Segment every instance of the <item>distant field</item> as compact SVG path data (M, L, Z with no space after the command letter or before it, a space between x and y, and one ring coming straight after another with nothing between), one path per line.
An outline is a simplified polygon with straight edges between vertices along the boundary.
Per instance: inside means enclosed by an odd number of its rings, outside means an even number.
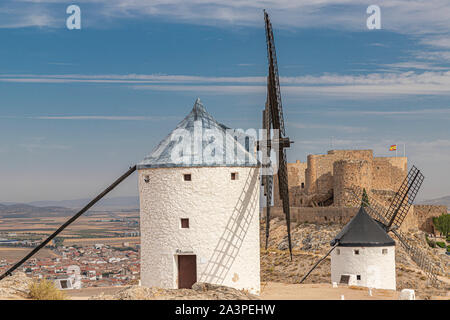
M116 244L121 245L123 242L138 243L140 242L140 237L117 237L115 238L85 238L69 239L65 239L64 244L65 245L75 244L86 245L94 244L98 243L107 244Z
M131 220L129 213L106 213L104 212L87 215L81 217L60 234L61 237L70 238L84 238L83 243L101 242L119 242L123 240L114 240L124 232L136 231L136 227L130 227L128 224ZM69 218L66 217L41 217L37 218L1 218L0 233L17 233L17 238L26 239L30 234L41 238L52 233ZM108 221L116 218L127 218L126 221ZM139 220L133 218L133 222ZM104 239L103 237L110 238L109 240ZM100 240L89 240L98 238ZM15 238L14 236L9 238Z
M7 260L9 262L13 262L18 260L22 258L33 249L31 248L16 248L4 247L0 247L0 260L3 259ZM49 249L43 248L45 249L40 250L34 257L41 258L52 258L59 257Z

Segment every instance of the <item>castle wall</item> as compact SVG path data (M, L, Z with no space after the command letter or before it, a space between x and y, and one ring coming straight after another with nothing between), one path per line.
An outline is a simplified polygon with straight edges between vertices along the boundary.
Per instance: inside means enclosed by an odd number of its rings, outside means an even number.
M447 206L443 205L414 205L414 215L416 218L418 228L428 233L432 233L439 232L434 228L432 219L441 215L447 213Z
M327 207L291 207L290 209L291 221L298 223L334 223L347 224L357 213L360 208L352 207L341 207L329 206ZM410 229L419 229L426 232L432 233L434 232L434 228L432 224L432 218L447 212L447 206L423 205L412 205L410 210L401 226L400 230L406 232ZM284 219L284 214L281 207L271 207L271 217L276 217ZM263 217L266 213L266 208L263 208Z
M301 222L307 221L312 222L347 221L354 215L352 210L348 211L346 207L355 203L347 189L355 186L366 189L369 196L387 208L407 175L407 157L373 157L373 150L329 150L327 154L317 155L308 155L306 164L299 161L295 163L288 163L288 174L290 203L294 218ZM444 211L438 206L416 206L415 210L413 205L400 228L404 231L414 227L429 232L433 232L432 221L433 217ZM274 176L274 206L273 211L277 213L277 207L283 206L278 194L278 185L277 176ZM330 208L324 206L330 205L334 206ZM303 181L304 188L300 187Z
M347 190L352 189L356 186L366 189L369 196L372 188L372 164L366 160L340 160L335 162L334 163L334 182L333 186L334 190L334 197L333 206L352 206L354 202L352 197L349 195Z
M397 191L405 178L407 174L407 157L375 157L373 160L373 167L372 188L378 190L388 190Z
M330 150L326 155L309 155L307 159L308 167L306 173L306 189L309 194L317 193L322 194L331 194L332 192L334 183L333 178L333 163L340 160L365 160L372 164L373 156L373 150Z
M290 207L290 213L291 221L293 222L302 223L306 222L311 223L338 223L345 224L349 222L353 216L357 214L359 208L341 207ZM284 215L283 211L281 207L271 207L271 217L276 217L284 219ZM263 217L266 213L266 208L263 208Z
M305 171L307 167L307 163L298 160L294 163L287 163L288 173L288 179L290 198L290 204L293 206L301 205L300 200L300 195L304 192L305 188ZM278 175L275 175L274 178L273 191L274 189L274 197L273 201L275 206L282 206L282 203L279 194L278 179Z

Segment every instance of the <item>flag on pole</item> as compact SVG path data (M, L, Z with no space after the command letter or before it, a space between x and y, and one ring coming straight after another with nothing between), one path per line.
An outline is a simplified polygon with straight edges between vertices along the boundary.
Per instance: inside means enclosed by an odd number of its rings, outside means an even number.
M397 149L397 145L391 145L389 149L389 151L396 151Z

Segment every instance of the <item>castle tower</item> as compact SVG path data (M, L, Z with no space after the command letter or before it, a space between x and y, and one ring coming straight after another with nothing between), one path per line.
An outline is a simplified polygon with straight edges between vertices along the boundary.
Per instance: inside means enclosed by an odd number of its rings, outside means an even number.
M259 195L260 191L259 166L254 154L246 144L244 135L230 133L227 127L217 122L205 109L198 98L191 112L138 166L139 177L141 246L141 282L143 286L154 286L166 288L190 288L194 282L204 282L223 285L247 290L258 295L260 289L259 212Z
M332 247L338 242L338 246L331 252L331 281L339 283L343 282L354 285L375 288L396 290L395 257L395 242L385 231L380 224L371 218L367 213L364 207L361 207L359 211L342 230L331 243Z
M333 194L334 200L333 202L335 206L343 206L352 205L352 199L349 195L349 190L350 190L356 187L365 188L369 194L373 186L371 186L372 180L372 164L365 160L340 160L333 163Z

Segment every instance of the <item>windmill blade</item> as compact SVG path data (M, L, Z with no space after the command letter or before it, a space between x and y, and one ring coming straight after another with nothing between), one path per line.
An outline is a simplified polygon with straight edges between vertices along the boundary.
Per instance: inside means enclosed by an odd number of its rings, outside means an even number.
M289 194L286 156L284 148L290 147L290 142L289 138L285 137L285 127L282 106L280 85L275 45L272 27L269 16L265 10L264 13L266 37L268 61L269 62L268 87L268 105L270 110L271 124L274 131L274 138L278 148L274 148L274 143L269 147L277 152L278 176L279 193L281 198L287 226L287 232L290 257L292 261L292 247L290 229L290 217Z
M350 197L353 207L358 207L362 204L366 209L367 213L374 219L386 226L388 222L386 215L387 209L381 204L374 199L367 196L367 200L364 200L363 195L363 189L355 186L354 188L348 189L348 193Z
M433 286L440 287L440 282L437 277L438 269L422 250L412 244L405 235L398 230L391 230L392 232L397 238L407 252L415 263L423 270Z
M272 192L273 180L273 176L268 175L266 176L265 177L265 185L266 207L266 231L265 248L267 251L269 239L270 225L270 209L272 201Z
M267 99L263 113L263 121L262 125L263 129L264 140L260 142L260 149L262 153L262 161L263 165L262 172L263 177L262 181L264 188L264 194L266 197L266 222L265 237L266 235L265 244L266 251L268 247L270 228L270 209L272 202L273 175L273 171L271 167L270 155L271 151L270 147L271 129L271 115L270 110L269 99Z
M424 177L420 170L413 166L408 173L402 184L396 194L386 214L386 219L388 220L387 229L398 229L406 217L407 214L422 184Z
M287 230L288 242L289 248L290 258L292 261L292 247L290 225L290 210L289 195L288 182L287 167L285 151L282 149L280 149L279 158L278 180L280 197L282 201L283 209L285 215Z
M302 278L299 282L300 284L304 282L304 281L321 262L326 259L327 256L339 245L339 241L336 241L336 242L332 248L320 259L316 262L313 266Z
M279 129L284 137L285 135L285 130L283 113L282 108L281 94L280 87L276 53L274 40L272 26L270 19L266 11L264 11L265 22L266 30L266 37L269 66L268 86L269 100L272 111L273 125L273 129Z

